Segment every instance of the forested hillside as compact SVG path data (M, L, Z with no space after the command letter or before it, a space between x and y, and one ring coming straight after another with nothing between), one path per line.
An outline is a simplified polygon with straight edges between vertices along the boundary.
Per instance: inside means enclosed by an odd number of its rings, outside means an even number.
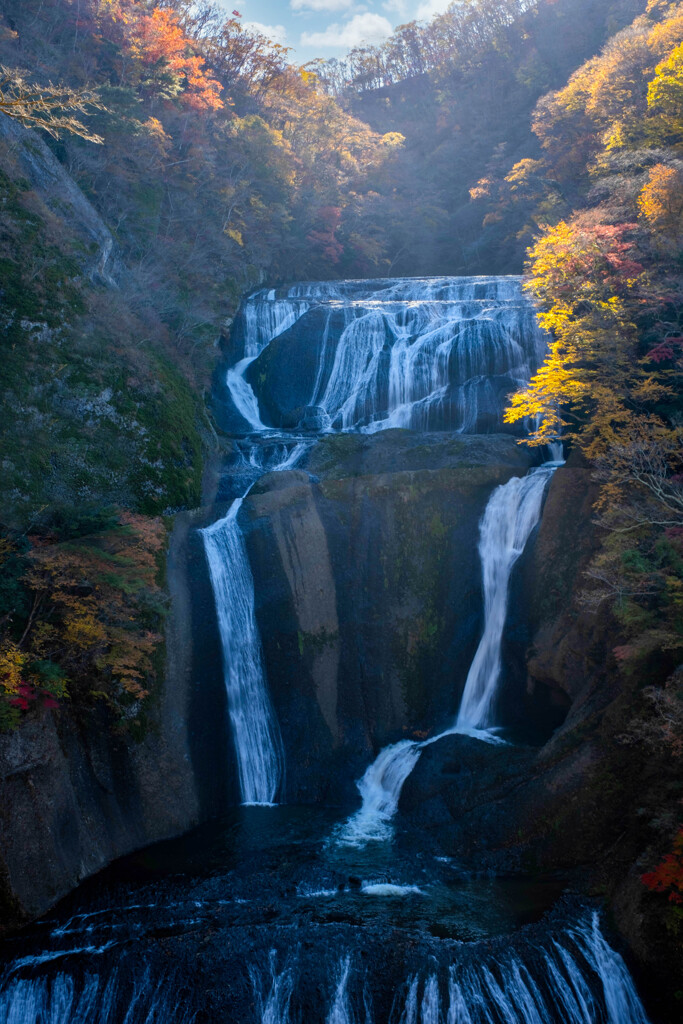
M615 0L595 3L590 0L557 0L551 3L526 0L483 0L473 3L457 3L427 24L411 23L400 28L382 46L357 48L344 61L327 61L314 65L327 89L354 114L380 132L399 131L407 140L388 168L389 181L380 187L379 211L388 260L395 273L518 273L534 229L518 205L509 205L505 215L470 201L470 193L479 198L487 180L504 176L521 157L538 157L541 143L532 131L531 113L540 96L563 85L576 67L599 50L609 36L630 23L646 6L641 0Z
M427 25L404 25L382 47L357 49L345 60L295 68L282 47L242 30L239 17L187 0L5 0L0 9L0 110L0 249L3 364L3 472L0 721L9 728L36 702L106 700L120 720L138 724L158 671L166 598L157 559L165 548L165 517L200 504L203 457L218 441L205 398L219 348L242 296L256 285L296 279L449 273L520 272L528 244L530 286L554 339L550 358L526 392L514 397L508 419L539 415L538 444L562 435L592 460L603 486L598 514L607 539L593 566L585 601L614 608L621 633L615 655L625 674L643 673L660 685L677 662L682 641L680 452L681 248L683 237L683 5L659 0L540 0L536 3L483 0L457 4ZM678 675L656 690L645 690L628 736L641 745L662 744L676 758L683 713ZM679 897L680 876L659 873L652 885ZM663 835L671 835L673 790L667 796Z
M281 48L183 0L173 3L24 1L1 5L0 60L8 69L2 86L2 109L16 116L0 125L3 360L3 593L1 598L3 714L10 723L42 693L53 697L99 694L134 718L155 674L152 658L164 612L147 563L133 570L136 549L164 532L157 515L199 505L203 453L216 442L203 398L217 354L217 344L244 292L266 279L333 275L344 248L346 268L361 274L378 265L379 249L353 228L369 198L369 177L400 139L383 139L318 90L310 75L290 66ZM344 205L349 226L343 247L334 235ZM38 126L43 139L28 136L17 120ZM56 83L50 102L40 100L50 82Z
M572 75L564 88L543 98L534 112L533 127L542 147L539 159L522 159L503 176L482 183L479 204L503 221L518 203L531 223L541 226L540 236L529 251L527 286L539 305L541 321L552 335L550 355L528 389L514 396L506 417L513 422L528 414L538 418L534 444L565 434L586 457L600 486L594 514L601 529L601 547L588 572L584 601L593 611L608 607L618 623L618 643L613 650L627 695L616 743L655 768L657 782L639 809L643 838L654 844L639 863L656 868L642 875L645 885L669 899L667 923L680 957L683 872L680 791L683 684L680 662L683 645L683 462L682 458L683 290L683 5L650 0L646 14L615 36L600 53Z

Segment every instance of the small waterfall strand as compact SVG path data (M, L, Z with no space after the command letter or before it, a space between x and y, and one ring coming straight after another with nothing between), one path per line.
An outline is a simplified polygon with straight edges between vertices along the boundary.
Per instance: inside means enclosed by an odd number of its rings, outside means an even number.
M238 518L245 496L234 501L225 517L201 531L214 597L223 656L224 678L230 719L237 760L242 803L270 805L276 801L284 774L284 751L279 727L269 696L263 661L261 640L256 621L254 582ZM312 442L300 442L289 448L285 444L253 451L249 462L264 472L281 472L294 467Z
M495 701L501 669L501 645L507 615L509 582L513 566L523 552L529 536L539 521L544 492L554 467L540 467L522 478L514 477L494 491L488 503L481 522L479 548L482 567L484 598L484 631L468 674L456 723L456 731L483 730L494 726Z
M514 564L522 553L529 537L540 517L545 488L557 464L551 464L534 469L525 477L513 477L505 484L495 489L488 502L481 522L479 547L484 587L484 630L467 677L460 710L454 726L423 742L404 740L383 749L357 784L362 800L362 807L335 831L335 839L339 844L360 847L369 842L389 840L393 834L392 820L397 810L403 784L415 766L423 748L449 735L468 734L489 742L501 742L490 730L494 725L493 714L501 667L501 646L507 611L509 581Z
M242 534L237 519L243 501L242 497L234 502L224 519L201 531L213 589L223 654L224 676L228 707L237 758L241 796L243 804L272 804L276 800L282 779L284 759L281 736L267 690L260 638L254 614L254 583Z

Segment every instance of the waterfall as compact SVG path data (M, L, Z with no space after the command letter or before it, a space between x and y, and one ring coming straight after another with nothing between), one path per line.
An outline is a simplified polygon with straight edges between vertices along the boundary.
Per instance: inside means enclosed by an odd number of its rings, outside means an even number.
M262 983L260 975L254 968L250 968L250 975L256 1003L259 1024L287 1024L289 1017L289 1008L292 996L294 981L291 969L287 967L279 973L276 968L276 951L272 950L269 959L270 973L266 986Z
M415 976L408 980L407 993L403 1010L400 1019L400 1024L419 1024L418 1013L418 994L419 978Z
M326 390L318 401L336 427L343 429L359 428L370 433L389 428L476 430L483 412L501 427L499 402L491 380L507 378L507 391L529 379L542 357L546 341L536 325L532 308L523 300L518 281L508 282L506 297L501 299L499 280L488 297L476 300L462 294L467 288L444 300L434 300L424 282L417 282L401 301L383 294L381 300L367 299L340 336Z
M425 983L421 1008L421 1014L422 1024L441 1024L441 1008L438 981L436 975L431 975Z
M507 615L509 582L513 566L524 550L527 540L539 520L544 491L555 467L540 467L522 478L514 477L494 491L487 505L480 527L479 551L481 560L484 596L484 631L468 674L456 723L456 731L484 730L494 726L494 705L501 668L501 649L503 632Z
M28 978L9 978L0 985L0 1020L5 1024L111 1024L114 1020L125 1024L160 1024L192 1024L196 1016L184 1008L176 987L170 978L155 984L147 973L138 979L130 995L122 996L119 973L115 969L107 981L95 975L87 973L81 981L64 972L50 977L44 975Z
M224 677L230 721L237 759L242 804L269 805L275 802L282 784L284 769L284 751L278 723L269 697L264 667L261 640L256 621L254 582L238 518L246 494L233 502L225 517L200 531L202 538L213 591L223 656ZM299 442L290 447L284 444L251 449L250 464L262 473L283 471L293 468L312 442Z
M347 956L340 961L338 969L338 981L332 1005L326 1019L325 1024L355 1024L355 1018L349 1002L348 985L351 966L351 956Z
M388 840L392 835L391 822L397 810L402 786L420 756L422 744L408 740L403 740L382 750L357 784L362 798L362 807L337 830L336 838L339 843L350 846L364 846L367 842Z
M226 382L230 395L237 410L255 432L266 430L265 426L261 420L257 399L251 386L244 376L248 367L256 357L252 356L243 359L232 368L227 371Z
M547 948L540 949L540 962L534 958L534 949L503 951L496 957L486 953L466 963L451 965L448 974L448 1006L446 1024L570 1024L648 1024L648 1019L622 957L608 945L601 932L597 912L590 918L552 939ZM425 981L420 1002L418 977L410 978L399 1024L441 1024L442 1019L438 977L432 973Z
M495 703L501 668L501 646L507 611L509 583L512 571L540 517L545 486L559 463L550 463L531 470L526 477L514 477L494 490L488 502L480 524L479 550L482 567L484 598L484 630L468 674L456 722L452 727L423 742L404 740L383 749L357 784L362 800L362 807L335 831L336 841L343 845L362 846L369 842L389 840L393 835L392 820L397 810L403 784L416 764L423 748L449 735L468 734L489 742L501 742L493 732Z
M235 500L224 518L201 531L213 589L223 654L224 676L228 707L237 758L242 802L246 804L273 804L278 794L283 776L283 752L281 736L268 693L264 672L261 643L254 612L254 583L243 538L237 519L244 498Z
M274 290L263 289L251 296L244 306L244 358L255 358L268 343L295 323L297 319L311 307L311 299L288 297L278 299Z
M424 978L412 973L396 993L388 1024L564 1024L650 1024L622 956L611 947L602 934L597 911L575 924L553 929L541 946L530 940L506 942L492 947L478 943L462 943L455 962L431 969ZM260 1024L291 1024L300 1017L290 1012L292 973L273 974L263 986L252 971ZM337 980L324 1024L354 1024L357 1018L352 1009L350 955L345 955L337 964ZM372 1017L366 994L366 1021ZM267 987L268 998L258 994Z
M244 358L256 358L272 341L299 321L304 331L308 313L316 310L315 337L321 339L305 405L321 407L335 429L373 432L393 427L427 430L445 429L474 432L502 429L502 396L529 380L544 357L547 340L537 324L532 306L524 297L519 277L480 277L338 282L294 285L283 295L263 290L250 297L243 308Z

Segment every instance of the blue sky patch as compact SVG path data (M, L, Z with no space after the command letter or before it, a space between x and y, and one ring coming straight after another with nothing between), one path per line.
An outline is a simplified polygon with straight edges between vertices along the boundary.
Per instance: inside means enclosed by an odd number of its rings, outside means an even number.
M360 44L382 42L396 26L415 19L428 20L448 7L451 0L370 0L364 3L353 0L243 0L235 5L231 0L219 0L228 13L234 9L240 12L243 24L255 28L279 42L292 48L291 59L302 63L318 57L341 57L351 48Z

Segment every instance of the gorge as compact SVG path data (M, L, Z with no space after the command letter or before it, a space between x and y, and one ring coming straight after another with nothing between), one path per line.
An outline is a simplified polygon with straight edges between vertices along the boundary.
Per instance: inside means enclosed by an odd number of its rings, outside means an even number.
M553 630L569 635L551 603L573 589L591 544L577 512L590 502L588 473L574 455L538 457L502 421L506 397L539 368L547 343L517 277L316 282L258 291L242 302L214 388L215 417L228 437L205 480L204 508L180 518L174 568L191 595L182 609L190 667L180 711L188 725L187 764L200 803L196 830L134 854L86 882L43 919L4 942L0 1011L7 1023L83 1024L87 1021L380 1024L646 1024L648 1017L599 905L582 846L565 844L559 804L582 814L576 766L586 754L570 740L586 700L580 655L566 657ZM569 563L547 557L555 544L572 552Z

